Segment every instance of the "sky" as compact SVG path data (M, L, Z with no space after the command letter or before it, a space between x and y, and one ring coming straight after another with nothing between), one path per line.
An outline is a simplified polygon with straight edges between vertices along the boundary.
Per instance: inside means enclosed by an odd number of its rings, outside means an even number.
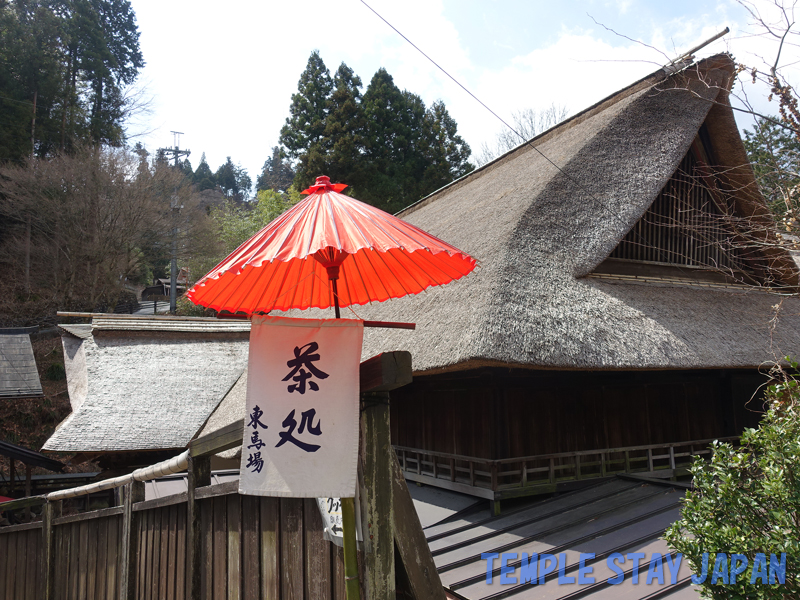
M204 151L213 171L229 156L256 180L288 116L292 96L312 51L317 50L332 73L343 61L361 77L365 89L374 73L384 66L399 87L418 94L427 105L442 99L458 125L459 132L476 154L484 142L491 145L504 125L371 11L370 6L503 119L510 121L514 112L528 109L543 110L555 104L574 114L653 71L729 26L732 32L697 53L697 59L727 51L744 64L760 66L776 52L775 42L753 34L752 17L736 0L561 0L323 0L230 0L131 0L141 34L140 43L146 63L137 83L150 101L150 113L140 115L127 127L132 142L140 141L151 151L174 143L173 131L181 131L180 148L191 150L190 160L195 169ZM799 84L797 47L783 51L790 79ZM766 103L767 90L746 91L760 110L774 115L778 106ZM771 21L777 17L770 1L758 0L752 5ZM745 115L739 127L747 127L751 121Z

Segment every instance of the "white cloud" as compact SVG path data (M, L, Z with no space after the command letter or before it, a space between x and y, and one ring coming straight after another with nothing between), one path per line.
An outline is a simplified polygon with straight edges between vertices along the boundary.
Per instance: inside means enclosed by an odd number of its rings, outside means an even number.
M182 145L192 149L195 167L203 150L214 169L230 155L256 177L288 114L290 100L311 51L318 48L331 72L344 60L364 80L365 88L376 69L385 66L399 87L418 93L427 103L443 99L465 138L476 151L482 142L492 140L501 124L357 0L284 2L238 1L224 7L209 0L172 0L168 2L133 0L142 34L142 47L148 64L142 76L150 80L157 104L149 125L160 129L145 140L150 150L173 143L169 130L183 131ZM568 27L555 24L556 36L528 3L482 5L482 10L505 11L494 15L507 20L508 38L464 37L449 18L444 0L412 0L402 3L386 0L367 0L372 7L505 119L514 111L530 107L542 109L553 103L566 105L573 114L656 69L667 60L660 53L610 34L568 5L556 13ZM677 15L652 24L638 13L649 7L636 2L616 3L608 8L592 3L598 21L663 50L672 57L732 24L733 34L702 51L701 57L730 48L740 59L754 54L771 55L763 39L743 37L744 26L730 17L742 14L733 0L698 1L692 17ZM514 37L522 22L539 27L540 36ZM498 58L488 65L484 59L490 47ZM507 49L513 46L526 49L513 56Z

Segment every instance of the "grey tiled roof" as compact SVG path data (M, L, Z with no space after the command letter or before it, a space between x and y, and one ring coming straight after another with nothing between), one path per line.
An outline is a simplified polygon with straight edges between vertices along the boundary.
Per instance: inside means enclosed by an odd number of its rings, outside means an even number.
M0 398L8 398L42 396L42 390L29 334L0 334Z

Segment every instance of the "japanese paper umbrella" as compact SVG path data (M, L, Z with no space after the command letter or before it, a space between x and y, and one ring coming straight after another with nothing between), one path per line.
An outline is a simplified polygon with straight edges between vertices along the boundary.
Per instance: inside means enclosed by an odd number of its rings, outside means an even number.
M242 312L248 315L276 310L337 307L356 305L419 293L429 287L444 284L462 277L474 269L476 260L467 254L410 224L374 207L339 193L345 188L345 184L333 184L324 175L304 192L309 196L273 221L243 244L201 279L186 294L193 303L220 311Z

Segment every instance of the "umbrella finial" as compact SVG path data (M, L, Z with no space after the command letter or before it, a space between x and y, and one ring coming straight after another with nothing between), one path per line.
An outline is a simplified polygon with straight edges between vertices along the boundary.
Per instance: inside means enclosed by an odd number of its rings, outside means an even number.
M332 184L328 176L323 175L316 178L315 184L304 190L300 193L302 194L325 193L330 191L341 192L347 187L347 184L338 183Z

